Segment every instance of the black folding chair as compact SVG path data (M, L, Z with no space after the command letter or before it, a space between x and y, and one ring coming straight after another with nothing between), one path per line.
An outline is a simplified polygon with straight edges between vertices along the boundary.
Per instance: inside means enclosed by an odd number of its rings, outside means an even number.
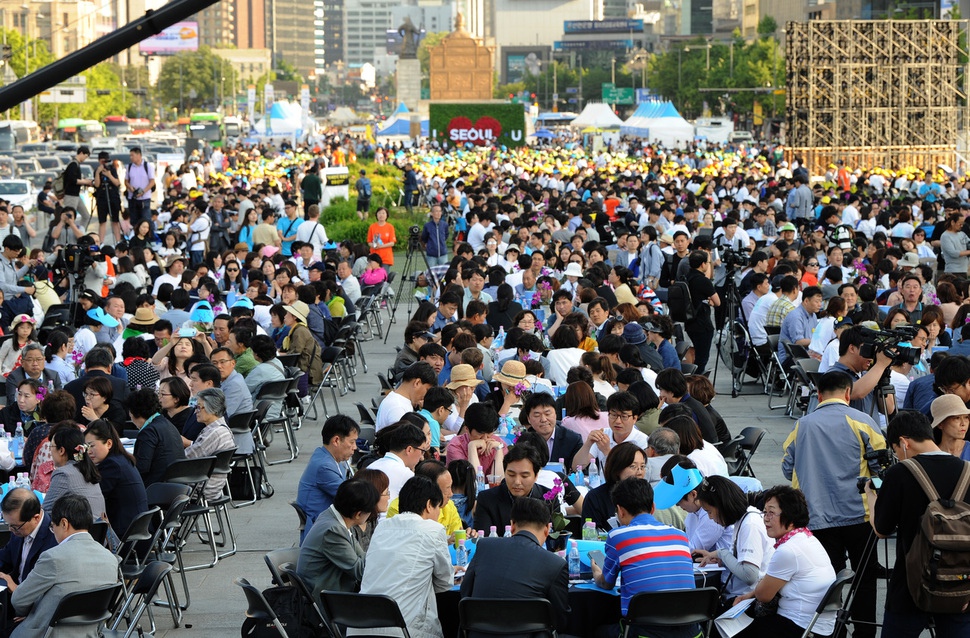
M666 627L675 627L695 624L704 624L703 635L709 635L711 623L716 614L719 602L719 589L711 587L707 588L638 593L631 599L625 619L625 631L622 638L629 638L631 625L648 625Z
M90 627L95 628L95 633L99 632L106 621L110 619L112 615L111 608L117 599L122 589L122 583L109 585L84 591L67 594L58 604L50 621L44 638L50 638L56 629L71 627Z
M261 591L252 585L244 578L237 578L232 582L242 588L247 599L247 603L248 607L246 613L247 617L263 622L273 623L281 638L290 638L280 622L275 612L266 600Z
M146 611L151 615L151 602L162 583L168 578L173 566L162 561L154 561L146 565L131 587L130 591L121 608L117 613L111 629L102 630L101 637L106 638L130 638L136 634L143 637L146 633L139 626L140 620ZM122 621L126 620L127 630L123 632L119 629ZM154 635L156 628L152 618L150 635Z
M736 470L736 476L746 476L755 477L754 471L750 464L752 458L766 434L766 430L754 426L750 426L743 429L738 435L743 438L739 445L739 456L740 462Z
M299 448L291 425L285 407L291 381L285 379L268 382L261 385L253 401L258 404L266 400L272 405L278 405L280 409L280 416L272 419L265 418L265 413L258 409L263 415L259 420L260 440L256 443L265 443L266 438L272 438L272 431L277 427L282 431L289 453L289 458L282 458L266 463L272 465L291 462L296 459L299 452Z
M306 526L308 517L306 513L301 506L297 504L298 503L294 501L289 503L293 507L297 514L299 519L299 530L302 534Z
M330 619L335 636L343 636L347 628L360 629L398 628L405 638L410 638L406 623L396 602L388 596L328 591L320 593L325 617Z
M291 548L284 548L272 550L268 552L264 555L264 559L271 574L273 584L278 586L286 584L282 575L281 570L285 567L295 570L298 561L300 549L298 546Z
M837 620L836 635L838 632L839 624L844 625L848 620L848 610L842 610L842 598L845 587L851 584L855 574L851 569L846 568L840 571L820 602L810 622L801 637L806 638L812 635L812 629L823 613L836 612Z
M527 635L556 636L556 624L554 612L551 603L545 599L504 599L464 598L459 601L459 638L468 638L471 631L497 636L508 635Z

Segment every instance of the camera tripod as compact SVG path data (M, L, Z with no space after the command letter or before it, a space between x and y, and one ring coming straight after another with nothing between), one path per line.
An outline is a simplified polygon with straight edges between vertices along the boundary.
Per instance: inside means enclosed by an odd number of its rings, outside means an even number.
M418 273L413 272L413 268L416 264L415 254L419 255L427 269L425 272L431 288L435 290L438 286L438 281L421 246L419 233L409 233L407 253L401 273L401 285L395 296L391 309L389 323L394 323L396 319L396 313L402 298L406 295L408 299L407 312L408 316L411 316L412 305L415 300L414 295ZM389 335L390 329L385 332L384 342L386 343Z
M717 353L716 358L724 363L730 369L732 385L732 398L736 398L740 392L744 376L753 347L747 339L747 352L742 352L738 346L738 337L748 335L745 331L739 329L740 335L735 334L735 329L746 323L735 278L736 271L732 270L727 273L724 292L725 300L725 310L724 319L717 345ZM718 364L714 365L712 384L716 384ZM738 366L738 357L743 357L743 361Z

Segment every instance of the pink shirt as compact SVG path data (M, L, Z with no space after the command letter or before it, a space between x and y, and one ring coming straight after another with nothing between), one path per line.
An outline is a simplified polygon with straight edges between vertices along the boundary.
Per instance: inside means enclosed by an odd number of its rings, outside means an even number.
M468 460L468 448L470 437L466 432L453 438L449 443L446 449L446 455L448 462L459 459L464 460ZM495 449L484 452L479 452L479 460L486 476L492 473L495 454ZM503 455L509 451L503 440L495 435L490 435L491 439L502 443Z
M562 419L562 426L570 430L579 434L584 442L587 440L590 433L596 430L601 430L609 427L608 412L599 412L599 418L594 420L584 417L566 417Z

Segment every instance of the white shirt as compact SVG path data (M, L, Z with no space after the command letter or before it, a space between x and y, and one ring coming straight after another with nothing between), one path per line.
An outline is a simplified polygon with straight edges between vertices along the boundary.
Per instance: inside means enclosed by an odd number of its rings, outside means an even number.
M194 239L190 248L191 251L205 251L205 243L209 236L211 225L211 221L207 214L202 214L191 224L190 229L192 233L189 240Z
M478 222L469 229L467 241L476 253L485 247L485 242L484 237L487 232L493 229L491 225L487 227L480 222Z
M155 281L153 288L153 295L157 296L160 286L165 283L169 283L172 284L173 288L177 288L180 284L181 280L181 276L177 277L166 273L159 276Z
M685 518L685 532L688 538L688 543L692 549L701 549L705 551L710 551L724 549L730 550L734 530L733 525L725 528L710 518L706 510L700 508L695 512L689 512Z
M329 240L324 226L318 222L307 222L300 225L296 231L297 241L313 243L314 249L314 255L318 257L322 255L324 244L328 243Z
M549 369L548 378L558 386L566 387L566 382L568 370L572 367L581 365L581 358L585 351L578 347L576 348L565 348L549 350L546 357L550 364Z
M819 373L823 374L831 369L831 368L839 359L839 339L832 339L826 346L823 352L819 367Z
M774 551L773 545L774 541L767 536L762 513L754 507L749 507L746 513L741 520L730 528L732 537L725 551L730 553L737 547L736 557L739 563L749 563L755 566L763 573ZM753 589L740 578L733 577L728 581L726 591L731 596L739 596ZM729 578L728 574L724 574L721 578Z
M22 546L20 568L18 576L18 582L23 582L23 573L28 561L27 561L32 545L35 540L42 525L47 525L51 524L46 519L46 515L42 509L41 511L41 520L38 524L28 536L24 537L24 541Z
M632 442L642 449L646 449L648 442L648 436L635 427L623 442ZM597 464L601 472L605 469L606 456L596 444L591 449L592 456L597 459ZM610 444L610 449L614 448L618 443L614 440L612 428L609 430Z
M704 445L702 449L692 451L688 456L695 464L702 475L707 476L717 475L725 477L729 476L727 465L723 457L714 445L707 441L704 441Z
M342 280L338 278L338 282L346 295L351 302L354 303L361 297L361 288L358 279L351 274L347 279Z
M764 345L767 341L767 334L765 328L765 324L770 306L779 298L777 293L769 291L757 301L751 313L748 323L748 328L752 341L754 345Z
M398 498L400 490L407 481L414 476L414 472L406 466L401 458L389 451L385 456L369 465L368 469L380 470L388 477L389 483L390 501Z
M836 577L831 561L818 539L804 534L797 534L776 549L767 566L766 574L787 582L781 587L778 614L791 620L800 627L807 627L819 603ZM827 612L821 615L814 628L819 635L828 635L833 632L835 623L835 612Z
M444 527L436 521L427 520L414 513L406 512L382 521L376 528L368 550L361 585L361 594L385 594L397 603L410 634L416 638L441 638L443 634L438 618L435 593L450 590L453 585L453 571ZM400 632L392 629L382 630L369 629L357 630L349 629L347 635L380 635L399 636Z
M392 391L385 396L379 406L376 418L375 430L379 432L383 428L395 423L399 421L403 415L414 410L414 406L408 398L394 391Z

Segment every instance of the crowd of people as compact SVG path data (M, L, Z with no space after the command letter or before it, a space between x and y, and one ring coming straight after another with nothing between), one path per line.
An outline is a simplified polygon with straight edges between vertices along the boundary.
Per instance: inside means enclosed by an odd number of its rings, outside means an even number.
M801 636L839 569L849 563L861 574L852 632L874 636L877 565L862 556L868 534L899 534L883 636L915 636L929 618L910 598L902 565L928 499L902 464L884 472L873 453L891 447L901 460L915 457L944 495L951 493L966 459L970 363L961 350L968 316L970 240L963 226L970 199L961 176L850 170L839 162L814 179L800 160L788 164L778 148L668 154L653 148L587 154L580 148L487 150L383 147L335 134L319 152L216 151L163 180L162 205L130 208L140 215L112 247L77 222L67 199L50 224L51 245L82 243L85 267L79 272L9 234L0 263L1 315L11 337L0 347L0 366L8 376L4 428L25 433L22 459L0 459L29 469L31 486L48 495L38 513L21 490L11 490L0 508L17 542L0 568L14 586L30 578L17 547L68 498L79 495L116 538L143 508L145 487L159 480L174 459L253 449L252 437L231 433L227 420L252 409L263 384L291 376L278 356L294 354L307 396L323 376L321 352L356 313L355 301L385 285L399 243L384 207L371 213L366 170L357 179L358 215L370 225L366 244L331 244L321 223L319 167L358 156L401 168L406 205L428 204L419 239L429 267L402 274L398 294L416 298L376 416L372 445L358 452L361 425L343 414L328 418L298 486L297 503L307 516L297 569L317 595L326 590L387 594L397 602L413 636L442 636L435 594L457 583L449 545L483 553L458 569L461 596L545 598L553 602L561 632L571 629L568 563L545 548L560 549L568 516L587 518L604 540L604 558L592 563L592 579L603 589L618 587L623 614L636 593L694 587L694 564L722 566L722 608L755 599L762 610L741 636ZM796 487L762 485L755 478L731 476L735 458L723 456L740 424L727 423L714 406L712 351L718 334L740 339L764 365L774 358L788 374L801 357L818 359L817 399L786 440L783 470ZM905 335L906 361L870 346L873 328ZM960 635L969 626L965 612L933 615L939 635ZM44 315L71 293L81 311L53 329ZM881 496L856 488L859 476L883 475ZM835 614L825 613L812 630L819 636L835 631ZM887 374L896 392L882 405L874 397ZM207 497L223 493L226 476L209 479ZM515 556L521 570L498 570L498 556ZM121 443L127 429L136 443L129 454ZM696 626L663 635L696 636ZM847 428L833 433L833 417Z

